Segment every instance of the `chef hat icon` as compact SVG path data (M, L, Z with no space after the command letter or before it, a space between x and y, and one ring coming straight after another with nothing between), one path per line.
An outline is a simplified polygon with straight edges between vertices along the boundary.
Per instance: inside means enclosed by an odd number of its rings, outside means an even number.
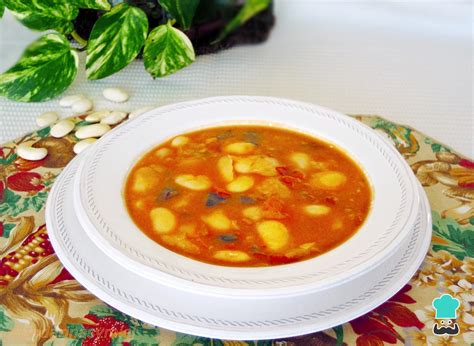
M460 303L458 299L454 298L449 294L443 294L442 296L433 300L432 304L436 312L435 319L456 319L456 310L460 307Z

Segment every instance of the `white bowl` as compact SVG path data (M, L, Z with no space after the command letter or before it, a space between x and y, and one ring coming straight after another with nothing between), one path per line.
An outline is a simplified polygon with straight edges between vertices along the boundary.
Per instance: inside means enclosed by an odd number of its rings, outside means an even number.
M74 199L79 220L89 236L109 257L137 274L173 287L191 291L198 290L210 295L267 297L295 295L305 291L318 290L346 282L368 271L396 251L412 229L420 204L416 183L408 166L396 150L368 127L349 117L318 106L294 101L271 98L234 96L214 98L182 103L158 108L122 125L104 137L86 153L75 179ZM281 266L254 268L239 268L210 265L181 256L157 244L140 231L129 216L122 197L123 186L130 169L142 155L153 147L175 135L205 127L233 124L252 124L256 123L288 128L306 133L333 143L347 152L364 170L373 188L373 201L371 210L364 224L354 236L338 247L313 259Z

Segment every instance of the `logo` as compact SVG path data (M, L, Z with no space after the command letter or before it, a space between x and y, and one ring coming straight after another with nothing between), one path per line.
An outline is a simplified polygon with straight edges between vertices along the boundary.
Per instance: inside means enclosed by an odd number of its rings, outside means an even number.
M433 334L438 336L447 335L459 335L459 327L456 321L457 316L456 311L460 305L460 301L448 294L443 294L442 296L433 300L432 305L436 312L435 318L436 320L433 326Z

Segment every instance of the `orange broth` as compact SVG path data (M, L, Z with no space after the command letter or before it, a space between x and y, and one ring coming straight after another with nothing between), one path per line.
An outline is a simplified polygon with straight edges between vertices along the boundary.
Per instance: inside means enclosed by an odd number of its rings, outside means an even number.
M251 267L285 264L305 260L329 251L349 239L361 227L369 212L372 198L371 187L364 173L348 155L330 143L297 132L266 126L228 126L204 129L173 138L149 151L131 169L125 185L124 198L131 218L146 235L159 244L172 251L196 260L217 265Z

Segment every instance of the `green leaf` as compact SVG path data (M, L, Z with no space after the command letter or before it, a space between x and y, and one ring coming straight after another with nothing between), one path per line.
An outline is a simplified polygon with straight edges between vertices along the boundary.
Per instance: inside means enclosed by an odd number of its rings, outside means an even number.
M113 8L112 10L98 19L93 28L88 42L86 63L87 77L90 79L98 79L106 77L120 70L126 66L137 56L144 44L148 29L148 20L146 15L141 9L129 5L125 3L121 3Z
M36 134L41 138L43 138L49 135L50 133L51 127L47 126L49 127L46 127L42 129L38 130Z
M228 34L260 12L266 9L270 4L272 0L246 0L244 5L234 18L228 23L218 37L214 42L214 43L219 41L226 37Z
M4 13L5 7L4 1L2 0L0 0L0 18L2 18Z
M181 27L186 31L190 27L197 8L199 4L200 0L158 0L159 4L176 19Z
M157 27L151 31L145 44L143 57L146 70L154 77L162 77L173 73L191 64L195 59L195 53L191 42L185 34L179 30L171 26L170 20L168 23Z
M7 188L4 191L3 195L3 199L2 203L5 203L10 205L14 205L22 198L11 190Z
M29 45L18 62L12 67L4 73L0 75L0 94L10 99L17 101L43 101L54 97L62 93L73 81L77 73L78 59L77 53L72 49L68 40L63 35L52 33L41 37L36 41Z
M4 238L9 238L11 231L15 228L15 224L4 224L3 227L3 234L0 236Z
M109 316L115 316L121 313L110 307L105 305L96 305L90 309L89 313L101 318Z
M0 306L0 332L7 332L12 330L14 326L14 322L13 321L10 317L6 315L4 307Z
M92 9L110 11L111 7L110 3L106 0L75 0L70 2L75 6L79 8L88 9Z
M467 225L462 226L453 219L449 218L442 218L437 211L432 213L433 223L433 233L439 237L444 239L449 243L446 245L434 244L432 247L434 251L445 250L449 252L461 260L463 260L465 256L474 257L474 227Z
M333 329L336 335L336 346L340 346L343 345L344 334L342 326L338 325L340 326L333 327Z
M68 324L67 327L68 332L69 336L73 336L75 338L82 339L88 337L92 335L92 331L91 330L84 327L83 325L79 324Z
M71 21L76 18L78 14L78 10L71 2L64 0L4 0L7 8L10 9L17 19L30 29L42 31L52 29L67 34L73 31L73 25Z

